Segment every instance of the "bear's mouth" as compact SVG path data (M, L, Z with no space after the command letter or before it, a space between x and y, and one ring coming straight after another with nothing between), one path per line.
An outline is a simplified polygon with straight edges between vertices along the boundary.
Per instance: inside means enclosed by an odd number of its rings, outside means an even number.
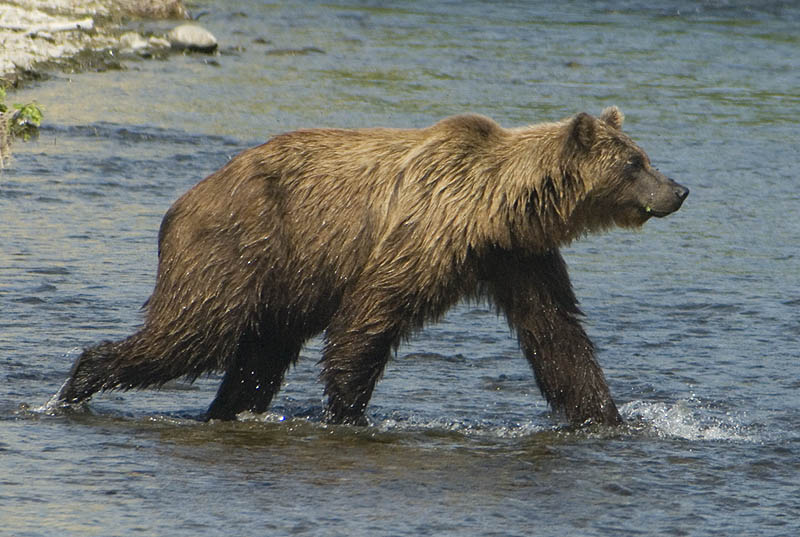
M652 207L648 205L644 207L643 212L649 217L655 217L660 218L670 215L673 211L665 211L657 210Z

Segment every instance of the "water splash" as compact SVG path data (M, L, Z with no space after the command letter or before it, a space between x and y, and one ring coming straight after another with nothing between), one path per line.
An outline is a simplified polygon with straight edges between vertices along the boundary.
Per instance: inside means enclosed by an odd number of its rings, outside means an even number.
M655 435L662 438L671 438L700 441L760 442L760 436L751 428L741 422L741 418L729 413L721 413L693 397L673 403L638 401L629 402L620 408L621 413L632 429Z
M57 415L62 414L65 409L70 408L70 406L62 400L61 396L64 390L65 390L70 379L68 377L60 387L50 398L47 402L40 406L28 408L27 411L38 414L53 415Z
M522 438L553 429L531 421L500 423L490 420L453 419L445 417L430 418L413 416L389 416L373 420L373 426L381 432L417 432L426 431L450 433L476 438L492 438L509 439Z
M627 425L622 429L611 429L594 427L574 429L547 418L514 421L508 420L437 416L404 413L398 411L372 414L369 418L369 428L373 433L439 435L485 440L493 439L514 440L550 433L602 434L639 436L696 441L745 442L752 443L765 441L764 434L755 426L746 423L741 415L732 413L692 396L675 402L632 401L621 406L620 411ZM279 407L260 414L244 412L237 416L237 421L246 423L287 424L302 422L324 427L324 412L321 406L302 405L296 408ZM60 396L69 380L65 381L46 403L38 407L25 407L26 413L54 416L60 415L73 407L64 403ZM87 409L84 404L77 409Z
M394 413L372 415L368 417L369 426L365 429L357 426L354 430L368 430L374 433L394 433L455 435L471 438L490 438L509 439L522 438L546 431L550 431L554 428L531 421L527 421L503 423L486 419L456 419L445 417L436 417L392 412ZM297 410L278 409L259 414L244 412L237 415L237 421L255 423L276 424L303 421L325 427L322 408L304 408Z

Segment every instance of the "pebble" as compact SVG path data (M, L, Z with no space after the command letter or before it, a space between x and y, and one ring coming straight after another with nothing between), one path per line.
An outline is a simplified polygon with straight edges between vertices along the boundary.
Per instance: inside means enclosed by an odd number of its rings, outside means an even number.
M186 50L209 53L213 52L217 49L218 43L216 38L207 30L195 24L183 24L173 29L167 34L167 38L173 48L181 50Z

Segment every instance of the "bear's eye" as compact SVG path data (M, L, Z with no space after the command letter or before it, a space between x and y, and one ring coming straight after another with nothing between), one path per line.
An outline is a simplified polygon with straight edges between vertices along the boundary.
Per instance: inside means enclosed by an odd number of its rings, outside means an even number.
M636 155L628 159L625 164L629 170L634 171L644 168L644 160L640 156Z

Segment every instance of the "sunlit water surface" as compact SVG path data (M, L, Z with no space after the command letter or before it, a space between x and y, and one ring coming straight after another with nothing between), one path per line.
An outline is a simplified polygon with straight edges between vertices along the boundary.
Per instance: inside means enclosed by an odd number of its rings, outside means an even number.
M793 2L706 2L597 2L535 3L311 2L283 5L220 0L189 3L223 45L219 56L176 56L167 61L123 59L124 71L60 75L9 96L12 101L39 101L47 118L38 142L15 145L16 156L0 177L0 534L17 536L88 535L556 535L796 535L800 529L800 282L797 161L800 55L800 11ZM569 431L549 412L506 324L486 304L465 304L400 348L372 398L368 428L334 427L322 424L322 387L317 381L320 340L310 343L270 412L226 424L196 421L213 397L219 378L170 383L161 391L100 394L83 414L51 415L43 410L84 345L130 334L141 320L139 307L153 288L159 220L174 199L237 152L286 130L310 126L425 126L451 113L485 113L508 127L561 118L579 111L597 112L615 103L627 114L626 127L660 169L692 189L682 211L638 231L588 237L564 251L591 335L627 426ZM154 31L167 23L135 23L133 29Z

